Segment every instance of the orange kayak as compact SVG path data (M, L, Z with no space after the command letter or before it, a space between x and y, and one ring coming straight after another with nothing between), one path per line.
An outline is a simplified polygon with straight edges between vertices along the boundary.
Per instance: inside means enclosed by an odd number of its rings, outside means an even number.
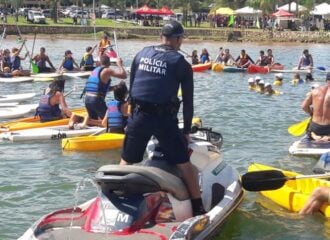
M205 71L211 68L212 64L211 62L207 62L209 63L201 64L192 65L192 68L193 72L200 72Z

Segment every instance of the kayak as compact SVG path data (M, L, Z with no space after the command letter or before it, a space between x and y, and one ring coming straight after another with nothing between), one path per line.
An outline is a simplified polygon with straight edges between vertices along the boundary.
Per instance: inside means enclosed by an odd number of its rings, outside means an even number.
M34 80L33 77L19 77L3 78L4 77L0 78L0 82L3 83L17 83L28 82L32 82Z
M34 93L26 93L22 94L18 94L4 95L0 95L0 103L17 102L25 101L33 98L33 97L37 95Z
M108 133L104 133L96 136L89 136L79 137L67 138L62 140L62 148L63 150L74 151L98 151L103 150L116 149L121 148L123 143L124 137L126 135L122 134Z
M309 139L307 136L305 136L299 140L294 142L290 147L289 149L289 153L293 155L306 155L306 156L310 155L314 156L317 155L321 155L326 152L330 151L330 142L328 141L318 141Z
M248 67L247 72L251 74L258 73L260 73L265 74L269 72L269 67L267 66L261 66L253 64L250 64Z
M81 137L67 138L62 140L62 149L70 151L94 151L114 149L121 148L123 143L124 134L104 133L97 136L89 136ZM202 125L202 120L195 116L192 120L192 126L199 129ZM183 122L179 122L179 127L183 129ZM200 140L204 136L198 136Z
M37 140L56 140L65 138L69 138L79 136L90 135L92 134L105 132L106 128L94 127L88 127L84 129L78 129L70 130L67 125L60 125L62 126L48 127L38 128L23 130L8 132L0 133L0 139L15 142Z
M260 193L267 198L290 211L299 212L305 204L310 196L312 192L316 187L325 186L330 187L330 183L329 181L313 178L308 178L304 179L294 180L289 180L285 182L284 186L276 190L262 191ZM292 177L296 176L301 174L289 171L286 171L268 166L260 164L254 163L248 167L248 172L266 170L277 170L282 171L285 176ZM322 206L320 210L326 217L330 217L330 207L327 203Z
M207 62L209 63L201 64L192 65L192 68L193 72L200 72L205 71L211 68L212 64L211 62Z
M4 119L15 118L21 117L35 110L38 106L38 104L27 104L25 105L19 105L8 107L0 107L0 119Z
M13 121L0 123L0 132L4 132L21 130L34 128L47 127L55 126L64 125L68 124L69 120L69 118L46 122L40 122L40 119L37 117L30 117L26 118L20 119ZM86 109L85 108L82 108L78 109L72 110L73 113L81 114L85 114L86 113Z
M307 73L311 72L311 70L303 69L297 70L299 69L271 69L271 72L282 73Z
M8 103L0 103L0 108L3 107L11 107L19 105L19 102L10 102Z
M65 76L71 78L86 78L90 76L91 72L92 71L69 71L67 72L63 72L63 76Z
M223 71L224 72L245 72L248 70L245 68L239 68L235 66L224 66Z
M54 73L56 72L52 73L51 72L49 73L39 73L32 75L30 75L34 78L57 78L63 75L60 73Z
M168 164L165 155L160 152L156 142L153 138L148 144L148 158L138 165L106 165L99 168L95 175L95 182L101 192L93 198L80 205L55 211L42 217L27 230L18 240L47 239L57 240L68 238L72 240L91 239L95 240L102 239L132 239L139 240L192 239L196 240L209 239L220 231L222 226L240 204L244 197L239 174L235 169L224 161L222 153L209 142L205 141L192 141L189 145L191 152L190 159L200 177L200 185L204 207L207 213L202 215L193 216L188 190L180 177L175 166Z

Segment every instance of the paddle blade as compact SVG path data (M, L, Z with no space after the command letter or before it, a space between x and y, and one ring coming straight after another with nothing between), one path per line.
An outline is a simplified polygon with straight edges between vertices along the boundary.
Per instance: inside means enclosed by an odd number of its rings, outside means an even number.
M300 136L304 134L305 133L309 123L311 119L312 118L308 118L298 123L291 125L288 129L289 134L290 134L294 136Z
M242 177L242 185L245 190L250 191L257 191L274 190L280 188L284 185L287 180L287 179L284 174L280 171L276 170L265 170L261 171L256 171L245 173Z

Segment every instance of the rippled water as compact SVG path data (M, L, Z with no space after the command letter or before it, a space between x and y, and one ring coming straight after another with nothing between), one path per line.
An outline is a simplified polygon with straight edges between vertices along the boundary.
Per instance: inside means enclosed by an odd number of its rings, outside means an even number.
M288 153L288 148L295 139L286 132L290 124L303 120L306 116L300 109L300 104L310 87L307 83L294 88L288 83L293 74L285 74L285 84L278 89L284 94L277 96L264 96L247 90L247 80L251 75L239 73L218 73L209 71L195 74L195 116L202 117L204 126L210 126L224 135L224 144L223 149L225 160L241 173L245 172L248 165L253 162L263 163L308 174L316 162L314 158L291 157ZM103 165L118 162L121 151L110 151L86 153L70 153L62 152L59 142L50 142L22 143L16 144L0 143L0 239L14 239L21 235L31 224L45 214L57 209L73 206L75 202L74 193L77 185L84 177L92 177L96 169ZM330 223L322 215L303 217L281 209L255 193L246 193L245 199L238 209L229 219L218 239L328 239ZM297 44L263 45L243 43L188 42L181 47L188 52L205 47L214 55L220 46L229 47L235 58L241 49L246 49L253 59L257 58L259 49L273 48L276 60L290 68L297 64L298 59L303 49L308 48L313 55L316 66L323 66L330 70L330 45L311 44L307 45ZM84 40L79 41L59 40L54 41L37 39L36 51L44 45L55 66L59 65L65 49L71 49L78 62L86 46L95 44L93 42ZM128 67L136 52L146 45L153 44L153 42L132 41L119 41L119 52ZM35 92L39 93L48 83L37 82L12 85L0 84L0 94L9 93ZM69 106L77 107L83 104L79 97L85 80L69 80L66 84L67 91L75 85L80 89L68 97ZM96 195L96 191L92 185L87 185L79 194L80 198L79 202L83 202ZM266 81L273 82L274 74L262 75ZM8 39L2 45L10 47L17 43ZM317 81L323 83L325 75L315 74ZM27 46L31 49L33 41L28 41ZM34 101L39 101L37 96Z

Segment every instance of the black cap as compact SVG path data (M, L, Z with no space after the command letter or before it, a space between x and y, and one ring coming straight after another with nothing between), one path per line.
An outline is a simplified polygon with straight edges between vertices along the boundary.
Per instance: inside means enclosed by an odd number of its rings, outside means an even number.
M328 72L326 76L326 80L328 81L329 80L330 82L330 72Z
M185 34L184 30L182 26L179 22L172 20L171 20L165 24L162 29L161 34L166 37L180 37L185 35Z

